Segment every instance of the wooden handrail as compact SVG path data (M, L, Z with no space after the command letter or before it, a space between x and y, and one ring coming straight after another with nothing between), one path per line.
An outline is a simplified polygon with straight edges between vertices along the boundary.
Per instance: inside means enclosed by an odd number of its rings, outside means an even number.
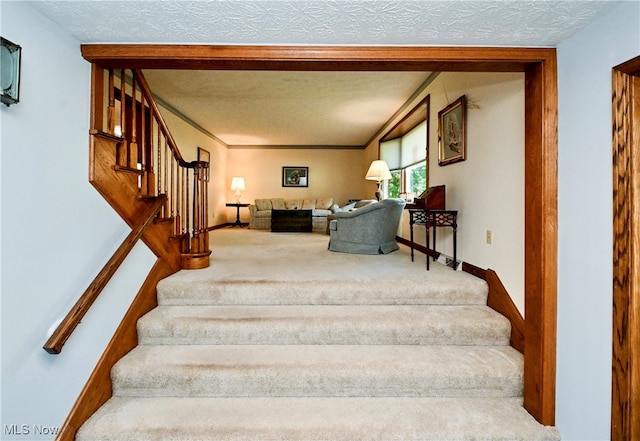
M167 142L173 153L174 157L182 167L193 168L193 163L188 163L182 156L177 146L177 144L169 130L159 109L144 75L139 71L134 70L135 79L134 80L139 86L144 97L151 110L153 116L159 124L160 129L167 140Z
M140 238L146 229L155 218L162 207L166 202L166 195L160 195L156 199L144 221L135 227L130 233L82 295L42 348L50 354L59 354L62 348L89 309Z
M162 115L143 73L139 70L108 69L100 71L95 82L93 95L95 116L92 120L96 130L101 131L105 103L107 119L106 132L115 137L116 158L114 165L117 171L134 173L140 176L137 187L139 195L144 198L165 194L168 200L159 214L160 218L170 222L173 226L173 237L181 241L182 268L197 269L208 266L209 247L207 229L208 225L207 210L209 171L209 163L204 161L187 161L182 155ZM94 70L102 69L94 65ZM104 81L105 73L109 78Z

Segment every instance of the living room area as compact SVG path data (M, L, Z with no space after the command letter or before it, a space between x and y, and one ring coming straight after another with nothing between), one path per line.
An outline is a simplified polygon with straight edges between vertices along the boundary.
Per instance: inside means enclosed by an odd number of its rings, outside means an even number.
M235 208L226 205L237 201L236 191L231 188L232 177L244 177L245 187L239 199L244 204L255 204L256 199L312 200L332 199L333 204L342 207L354 200L375 198L376 182L364 179L370 164L379 157L379 140L409 112L427 97L429 102L427 177L427 187L444 185L446 189L446 209L458 211L457 246L458 259L482 268L492 268L497 272L521 313L524 307L524 75L520 73L481 73L443 72L438 74L395 115L366 146L353 146L349 148L324 148L320 146L228 146L194 128L175 115L166 111L165 118L180 146L198 146L210 153L209 222L212 229L234 224L237 214L243 223L250 223L249 207ZM465 129L467 149L465 161L439 165L439 112L463 95L467 100ZM305 186L286 186L283 182L283 168L304 168L308 173ZM449 229L438 229L438 251L447 256L453 256L453 243ZM409 240L409 212L405 209L398 230L399 239ZM426 241L424 228L415 228L415 243L424 246ZM383 181L384 197L389 197ZM313 233L325 234L324 230Z

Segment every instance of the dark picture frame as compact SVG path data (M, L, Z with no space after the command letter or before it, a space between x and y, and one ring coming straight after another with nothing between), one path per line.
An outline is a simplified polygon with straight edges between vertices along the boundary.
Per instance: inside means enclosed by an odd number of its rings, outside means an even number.
M207 150L200 147L198 147L197 150L197 160L200 162L205 162L209 164L205 169L204 174L205 172L205 179L208 183L210 180L210 152Z
M466 156L466 96L464 95L447 106L438 113L438 119L439 165L442 166L465 160Z
M282 166L282 187L308 187L308 167L294 166Z
M0 98L1 102L8 106L19 102L21 62L21 57L22 47L2 37L0 37L0 59L2 67L2 75L0 78L1 85L0 90Z
M197 159L198 161L210 163L210 152L200 147L198 147L197 150Z

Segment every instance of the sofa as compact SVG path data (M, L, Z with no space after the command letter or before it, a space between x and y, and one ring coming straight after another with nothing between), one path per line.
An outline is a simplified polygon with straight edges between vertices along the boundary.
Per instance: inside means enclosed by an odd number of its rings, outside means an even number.
M271 214L273 209L280 210L312 210L312 230L325 232L328 224L327 217L333 213L335 205L332 198L306 199L263 198L261 199L255 199L255 202L249 206L250 214L249 229L271 229Z
M385 199L379 202L367 205L354 211L338 212L334 214L335 218L329 223L330 235L329 249L333 251L358 254L386 254L399 249L396 240L397 232L402 213L405 206L405 201L401 199Z

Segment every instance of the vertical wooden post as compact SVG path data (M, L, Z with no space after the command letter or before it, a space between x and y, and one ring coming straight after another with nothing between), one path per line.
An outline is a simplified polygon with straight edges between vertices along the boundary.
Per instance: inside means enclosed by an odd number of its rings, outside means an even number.
M640 63L640 57L625 66L613 70L613 104L612 108L613 132L613 309L612 390L611 441L631 441L640 439L640 275L638 271L640 265L640 75Z
M104 131L104 115L103 111L104 107L104 69L92 63L91 70L91 83L90 124L91 129L99 131Z
M555 55L541 62L533 64L525 70L525 178L525 284L528 292L525 298L525 321L524 407L542 424L555 425L556 362L557 282L557 84L556 59Z

